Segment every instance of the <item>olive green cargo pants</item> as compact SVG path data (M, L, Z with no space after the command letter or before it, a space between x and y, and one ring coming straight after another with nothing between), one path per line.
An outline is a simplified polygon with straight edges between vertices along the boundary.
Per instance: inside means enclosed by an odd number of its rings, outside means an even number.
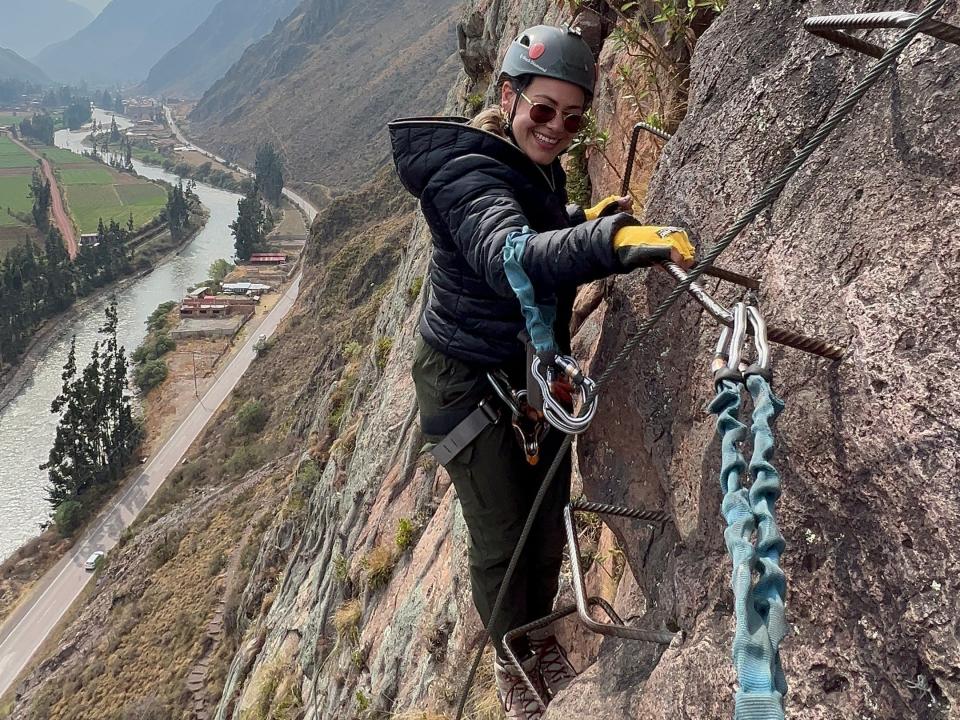
M559 431L551 430L544 442L538 465L529 465L513 433L509 411L504 408L499 421L482 432L475 441L445 466L456 490L469 533L468 552L473 598L484 626L488 625L497 594L537 491L564 438ZM570 458L568 452L547 492L490 634L499 655L503 657L501 642L504 633L552 612L565 541L562 513L570 495ZM492 392L482 370L440 353L418 338L414 356L413 373L422 426L431 427L431 419L464 417ZM426 434L427 441L438 442L443 436ZM528 650L519 643L516 649L524 656Z

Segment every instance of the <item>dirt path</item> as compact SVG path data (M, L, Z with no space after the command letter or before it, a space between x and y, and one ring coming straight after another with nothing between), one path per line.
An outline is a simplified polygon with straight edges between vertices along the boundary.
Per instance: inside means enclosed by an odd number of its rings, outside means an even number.
M11 135L7 135L12 141L32 156L40 161L45 176L50 186L52 203L52 213L56 224L64 240L65 245L71 260L75 259L78 253L78 246L76 232L72 222L64 207L62 197L52 168L49 162L30 147Z

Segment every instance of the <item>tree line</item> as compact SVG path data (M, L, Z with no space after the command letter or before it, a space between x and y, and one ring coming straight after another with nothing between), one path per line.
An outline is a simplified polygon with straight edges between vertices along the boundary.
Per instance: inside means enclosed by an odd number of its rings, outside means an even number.
M280 204L284 182L284 163L282 158L270 142L258 147L256 155L254 184L238 202L238 218L229 226L235 239L235 254L239 260L248 260L253 253L263 249L266 235L273 224L273 216L264 205L261 196L275 206Z
M131 263L125 246L131 232L111 220L106 227L101 220L96 245L82 247L75 261L71 263L58 230L52 227L48 230L42 252L29 239L10 250L0 266L0 332L0 362L13 363L20 357L40 323L45 319L65 310L79 297L85 296L131 270Z
M54 145L55 122L52 116L45 112L43 113L34 113L31 118L24 118L19 125L19 135L23 137L30 137L48 145Z
M117 341L117 307L114 299L105 311L105 322L98 332L103 337L94 344L89 362L80 373L77 368L76 343L73 339L62 374L62 389L51 405L51 412L60 416L55 438L47 461L39 467L48 473L48 498L58 530L65 536L73 532L98 505L98 491L114 486L132 462L143 435L139 422L134 418L128 383L128 364L124 349Z

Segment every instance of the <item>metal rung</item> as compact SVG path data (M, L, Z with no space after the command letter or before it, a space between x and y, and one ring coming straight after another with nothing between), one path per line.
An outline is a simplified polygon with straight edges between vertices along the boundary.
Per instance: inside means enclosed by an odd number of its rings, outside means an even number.
M851 14L832 16L820 16L808 18L804 23L804 28L813 34L843 46L879 59L886 52L885 48L866 40L849 34L844 30L869 29L902 29L907 27L917 18L917 14L903 11ZM933 20L928 20L921 25L920 32L953 44L960 45L960 27Z
M625 625L615 620L613 624L599 623L590 616L589 609L576 526L573 516L573 512L580 509L569 503L564 509L564 522L570 559L573 588L579 617L582 623L590 630L595 633L642 641L669 644L675 636L675 632L646 630ZM599 504L577 503L581 507L588 506L592 512L603 515L614 515L639 519L660 525L670 517L658 511L642 511ZM659 516L656 520L639 516L642 514Z
M526 635L530 632L547 627L557 620L579 611L576 604L566 606L540 619L514 629L504 635L502 644L510 662L519 673L525 685L531 692L543 711L546 711L546 704L522 666L513 649L512 644L515 639ZM623 624L622 620L609 603L598 597L591 597L586 601L592 606L599 606L614 623Z
M786 346L833 360L841 360L846 353L846 349L830 342L803 335L794 331L774 326L767 326L768 340ZM697 282L692 282L687 290L709 314L722 324L732 328L733 315L718 302ZM672 262L663 262L663 266L671 276L679 282L685 281L688 273Z

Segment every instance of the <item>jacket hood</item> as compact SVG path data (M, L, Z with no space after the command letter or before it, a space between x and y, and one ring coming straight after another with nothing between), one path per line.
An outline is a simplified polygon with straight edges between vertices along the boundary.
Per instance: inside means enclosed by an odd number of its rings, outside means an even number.
M418 199L431 178L448 162L458 157L473 154L483 155L497 160L546 183L544 171L517 147L507 140L489 132L470 126L464 117L423 117L398 119L388 124L396 170L405 188Z

